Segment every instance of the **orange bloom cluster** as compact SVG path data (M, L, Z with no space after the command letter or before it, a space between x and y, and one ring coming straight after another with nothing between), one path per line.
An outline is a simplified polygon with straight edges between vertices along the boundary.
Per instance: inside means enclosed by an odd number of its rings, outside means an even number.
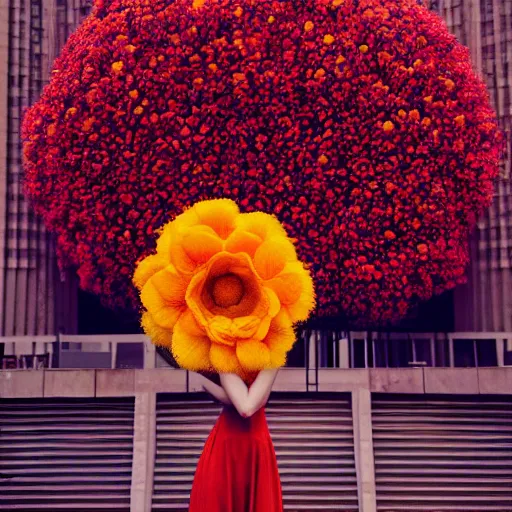
M243 377L249 377L251 372L283 366L295 340L294 323L306 321L315 304L313 285L309 272L297 258L295 247L276 218L263 212L240 214L236 203L226 198L199 202L160 229L156 254L151 254L137 264L133 281L138 289L144 310L141 321L144 331L156 345L170 349L176 361L181 367L192 370L236 373Z
M135 262L152 251L156 244L154 230L200 199L224 197L235 199L244 211L260 210L275 213L297 243L299 258L309 263L315 282L319 315L343 314L362 323L381 324L401 318L415 301L427 299L462 282L468 258L467 236L478 214L490 204L502 143L484 84L472 70L468 52L447 30L441 19L412 0L305 0L298 2L271 0L97 0L92 13L73 34L55 63L51 81L24 119L26 192L50 229L57 233L60 264L77 266L82 287L100 294L109 305L134 308L141 303L130 278Z

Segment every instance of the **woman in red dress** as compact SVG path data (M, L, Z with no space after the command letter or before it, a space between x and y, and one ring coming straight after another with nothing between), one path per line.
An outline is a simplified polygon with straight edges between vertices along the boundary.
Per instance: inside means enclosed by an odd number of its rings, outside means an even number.
M196 470L191 493L189 512L283 512L281 487L274 448L268 429L264 408L269 397L278 369L260 371L256 377L248 378L246 383L236 374L220 374L220 386L204 377L203 388L224 405L223 409L206 442Z

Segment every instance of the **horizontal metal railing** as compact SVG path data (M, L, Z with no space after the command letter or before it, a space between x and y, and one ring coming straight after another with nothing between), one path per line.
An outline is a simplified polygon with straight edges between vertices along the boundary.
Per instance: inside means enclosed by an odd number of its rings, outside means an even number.
M512 333L500 332L405 333L401 332L333 331L302 330L299 335L297 345L290 355L288 366L314 370L320 368L365 368L420 367L424 366L451 367L507 366L512 364ZM37 366L42 360L35 356L47 356L46 366L65 368L118 368L129 367L150 368L167 365L144 334L122 335L83 335L62 334L54 336L28 336L0 337L0 356L4 347L1 368L5 369L14 367L23 368ZM123 361L122 353L133 352L131 361Z

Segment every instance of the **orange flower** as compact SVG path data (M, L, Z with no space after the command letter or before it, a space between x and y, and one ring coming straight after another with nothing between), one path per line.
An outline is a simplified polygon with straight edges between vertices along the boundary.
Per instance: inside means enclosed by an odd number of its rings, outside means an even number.
M454 89L455 85L455 83L450 79L446 79L444 82L446 88L451 91L452 90Z
M456 116L454 119L456 125L459 126L464 126L465 122L465 117L462 113L462 115Z
M414 109L409 112L409 118L413 121L418 121L420 118L420 114L418 110L416 109Z
M384 132L389 132L393 131L394 127L394 124L390 121L386 121L385 123L384 121L383 128Z
M326 34L323 39L324 44L329 45L330 45L334 42L335 38L330 34Z
M156 253L145 258L137 266L133 280L145 309L141 322L143 329L153 342L170 348L178 364L186 369L236 373L243 376L250 372L284 365L287 353L295 341L293 323L307 319L314 306L313 284L309 273L297 259L295 249L284 229L275 217L261 212L240 214L237 205L232 200L223 199L200 202L161 229Z
M316 78L314 79L319 79L325 76L326 73L324 69L323 68L319 68L315 73L314 77Z
M123 69L124 65L122 61L117 61L112 64L112 69L115 73L119 73Z
M304 25L304 30L307 32L313 31L314 25L311 21L307 21Z

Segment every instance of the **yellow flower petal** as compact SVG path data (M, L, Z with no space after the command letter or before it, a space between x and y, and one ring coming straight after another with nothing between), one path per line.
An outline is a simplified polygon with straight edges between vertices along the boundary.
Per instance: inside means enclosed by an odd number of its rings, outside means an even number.
M232 319L218 315L208 322L206 329L211 338L218 343L234 346L237 341L241 339L248 339L252 338L258 329L261 322L261 319L255 316L240 317Z
M205 333L196 322L191 312L187 310L180 318L173 330L172 353L176 361L181 367L194 371L211 369L210 357L209 356L211 343Z
M157 254L158 254L165 259L168 259L170 262L171 246L173 231L172 222L170 222L155 231L159 234L159 238L157 240Z
M181 243L175 243L172 245L171 258L171 262L180 273L192 275L194 271L197 267L198 263L191 258L187 253L185 249Z
M270 368L278 368L283 366L286 364L287 354L293 346L296 339L296 334L291 319L287 312L283 309L272 321L268 334L264 341L265 344L269 347L270 355Z
M162 328L155 323L150 313L146 311L142 313L141 320L141 325L145 334L150 338L155 345L163 347L170 349L172 345L172 331L167 329Z
M141 301L146 309L141 320L144 329L156 344L170 347L178 364L186 369L232 372L246 378L262 369L282 366L295 339L293 323L307 318L315 303L312 280L309 273L297 259L296 251L284 228L274 216L261 212L240 215L236 202L226 199L200 202L158 230L157 253L141 261L134 274L133 282L140 290Z
M252 340L248 341L240 341L236 347L236 354L242 366L249 371L254 370L254 371L263 369L269 366L270 362L270 351L266 344L260 341Z
M268 334L264 341L271 352L288 352L293 346L295 342L296 336L291 319L287 312L283 309L272 321Z
M220 345L216 343L212 343L211 345L209 354L211 363L215 370L220 373L234 373L241 375L243 372L237 357L235 348L224 345Z
M239 215L236 222L238 227L256 235L263 240L265 240L273 236L287 236L286 231L277 218L271 215L261 212L253 212Z
M157 272L163 269L167 264L162 256L158 254L153 254L148 256L139 262L137 266L132 280L134 285L137 289L141 290L148 280L151 277Z
M194 210L202 223L207 225L214 229L217 234L223 239L227 239L234 230L236 218L239 214L239 209L234 201L227 199L215 199L217 200L203 201L195 204Z
M190 259L196 263L201 264L208 262L210 258L222 250L222 241L214 231L207 226L194 226L182 237L181 244L185 253Z
M295 262L287 263L283 271L277 276L266 282L266 286L272 289L277 295L283 308L287 310L293 322L302 321L306 320L311 312L314 308L315 304L313 281L308 270L305 269L302 262Z
M262 243L262 239L257 235L239 228L230 235L225 244L225 249L227 252L234 253L244 252L248 254L252 257L254 257L255 252Z
M186 308L185 296L188 284L188 280L178 273L172 265L168 265L166 268L156 273L146 282L141 291L141 301L145 308L150 312L155 323L163 328L172 329L180 316Z
M192 208L185 211L180 215L176 217L173 221L167 223L155 231L160 235L157 241L157 253L161 255L166 261L170 262L172 253L177 239L181 234L186 233L188 229L199 224L200 220L194 210Z
M288 353L284 352L275 351L270 353L270 362L267 368L280 368L285 366L287 359L287 354Z
M254 266L260 277L265 280L271 279L281 272L287 262L295 261L297 257L294 246L288 239L274 237L265 241L257 250L254 257Z
M263 289L269 302L268 314L272 319L278 314L281 308L281 303L278 296L272 288L268 287L264 287Z
M256 274L249 256L244 253L232 254L223 252L213 256L204 269L196 273L193 277L187 291L186 299L188 307L193 310L197 320L205 327L214 316L219 315L231 318L247 316L252 314L256 315L256 308L261 299L262 292L259 279ZM243 284L243 295L239 303L227 307L223 307L215 302L214 297L218 281L222 281L231 276L237 276Z

